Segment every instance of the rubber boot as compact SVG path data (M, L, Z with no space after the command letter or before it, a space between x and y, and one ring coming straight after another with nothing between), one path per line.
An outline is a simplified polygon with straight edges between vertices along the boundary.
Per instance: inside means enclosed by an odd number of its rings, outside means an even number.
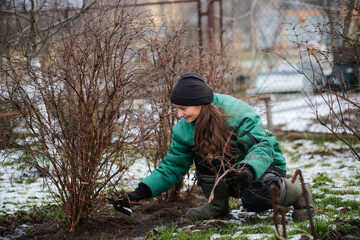
M229 216L229 204L228 200L229 196L228 185L224 181L220 181L216 187L214 191L214 197L212 202L201 206L196 208L191 208L185 213L185 218L191 220L204 220L221 216ZM198 184L202 189L205 196L208 200L214 185L214 182L210 183L206 183L199 180ZM215 182L215 177L214 180Z
M294 207L294 211L292 215L293 220L296 221L302 221L307 220L310 218L309 217L304 196L303 196L301 184L292 183L290 180L283 178L284 182L281 187L280 201L280 205L286 207L292 206ZM310 190L307 185L306 187L305 185L306 192L303 194L306 194L309 204L311 214L314 216L316 212L315 206L312 199L312 195Z

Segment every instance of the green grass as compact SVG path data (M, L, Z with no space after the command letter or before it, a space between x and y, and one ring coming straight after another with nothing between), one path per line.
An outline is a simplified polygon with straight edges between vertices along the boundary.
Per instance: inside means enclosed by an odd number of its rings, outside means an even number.
M324 167L330 167L332 165L328 163L322 163L321 166Z
M320 187L318 186L328 185L332 183L334 183L334 181L329 177L327 173L319 173L313 178L314 186L315 187Z
M359 191L353 190L334 189L332 189L321 187L323 188L319 188L323 193L337 195L346 195L344 194L356 195L360 193Z
M338 208L344 206L342 202L343 202L342 198L334 196L329 196L331 197L327 197L323 199L322 200L322 201L318 203L319 206L323 206L325 207L330 206L330 209L334 208Z
M0 162L0 166L6 167L9 166L13 166L15 163L16 162L12 160L8 160L6 161L2 161Z
M352 160L345 162L340 158L336 159L336 164L327 162L330 158L326 156L336 154L326 148L326 141L323 139L312 140L316 145L315 150L309 150L305 149L306 144L299 142L294 143L290 149L283 149L288 163L296 163L296 165L301 165L299 161L301 156L301 161L305 160L314 153L321 155L322 154L326 157L316 161L312 160L308 162L301 162L302 169L310 169L316 166L341 169L339 175L335 175L328 171L311 175L310 184L313 191L313 198L318 212L314 219L315 232L316 232L318 239L332 239L341 232L349 232L360 228L360 202L352 199L359 199L355 197L360 193L355 187L360 186L360 171L354 173L352 165L359 162ZM265 239L276 240L272 210L249 216L245 221L236 223L224 220L207 221L197 222L186 222L179 225L174 224L167 226L157 228L153 235L146 239L210 239L217 234L221 235L218 239ZM55 219L59 222L64 223L67 219L61 208L44 209L36 206L35 210L25 213L15 213L14 216L18 216L18 221L23 221L36 222L45 219ZM308 221L302 222L292 222L290 211L287 215L287 221L286 228L289 239L296 235L303 235L311 236L311 229ZM0 211L0 223L12 221L10 215L6 214L6 211ZM230 209L238 209L240 204L239 200L230 198ZM342 176L343 171L349 171L353 174L347 177ZM295 169L289 169L287 178L291 178ZM7 199L6 204L18 205L20 204ZM41 201L44 205L53 203L53 200ZM30 200L36 198L30 197L27 204L35 204ZM339 178L343 183L339 186L337 179ZM283 230L280 226L280 234ZM102 236L106 238L106 233ZM10 192L15 190L7 190ZM350 186L351 188L345 189Z
M336 215L339 217L343 217L343 218L355 216L360 216L360 202L353 200L343 199L340 197L332 196L331 196L323 198L321 201L316 201L316 206L324 210L328 216ZM344 194L339 195L343 197Z
M311 183L313 195L313 199L317 210L317 215L313 217L315 231L318 239L323 239L330 240L360 228L360 202L356 200L360 192L354 188L360 185L360 171L352 173L351 177L343 177L341 172L330 175L330 172L322 172L312 176ZM200 222L193 223L189 223L188 226L196 225L187 230L182 226L173 226L159 229L157 233L149 239L209 239L217 234L221 234L221 237L215 239L267 239L276 240L275 234L272 212L266 212L253 215L240 224L236 224L228 221L222 232L213 225L205 225ZM291 163L298 163L301 156L314 153L326 156L336 153L327 149L324 145L328 142L323 139L318 139L313 141L318 147L315 151L298 153L303 147L302 141L292 146L296 151L284 150L287 161ZM309 236L301 239L312 239L312 231L308 221L302 222L292 222L290 213L287 213L287 222L286 227L288 238L290 239L295 236ZM335 164L319 160L318 161L304 164L301 169L310 169L319 165L330 168ZM343 169L343 171L352 171L351 164L340 159L335 161L339 165L335 169ZM238 203L234 199L230 201L231 209L236 209ZM292 169L289 169L287 178L292 177ZM345 183L339 186L338 179ZM282 236L282 228L280 227L280 233ZM353 188L346 189L349 186Z
M360 172L358 172L352 177L355 179L360 180Z
M341 233L339 232L350 232L356 230L357 230L360 225L360 221L358 220L347 220L339 219L335 221L333 220L329 220L317 218L314 224L316 234L319 239L339 239L335 237Z
M162 227L157 229L155 234L147 239L209 239L217 234L218 238L215 239L253 239L250 237L254 234L254 238L259 239L276 240L273 220L268 220L258 219L255 221L248 221L238 224L219 220L211 221L196 222L190 223L186 226L179 226L174 224L169 227ZM357 229L360 225L360 221L357 217L360 203L353 201L343 201L338 198L329 198L324 202L330 202L335 203L336 206L341 206L351 208L355 213L349 215L350 210L339 213L339 210L334 209L333 207L326 209L326 214L331 218L324 218L320 216L320 214L314 217L314 227L318 239L333 239L336 234L340 234L340 232L349 232ZM312 237L312 231L309 222L305 221L306 222L288 222L286 226L286 231L288 236L302 235ZM282 236L282 226L279 224L279 231ZM322 210L321 206L318 210Z
M307 164L302 167L305 169L311 168L315 166L315 163L310 163L312 164Z
M244 239L243 236L251 234L262 234L272 230L272 229L267 226L255 226L243 227L237 224L231 224L221 221L204 221L196 224L183 227L180 227L176 225L172 225L171 227L167 227L159 228L156 234L147 239L200 239L198 240L209 239L214 235L218 235L218 239L224 239L222 240L233 239L235 235L240 239Z
M282 150L284 154L285 156L286 154L287 161L291 161L289 162L294 163L298 162L299 158L300 160L300 154L296 151L290 151L286 149L282 149Z
M15 206L19 205L19 202L5 201L4 200L3 205L8 204L14 205Z
M23 177L15 177L17 178L13 178L13 182L19 184L23 183L25 180Z
M351 176L352 177L345 182L347 182L346 186L359 186L360 184L360 172L356 172L355 175Z
M351 179L344 185L347 186L359 186L360 184L360 179Z
M300 155L296 155L292 157L288 160L292 163L297 163L299 161L300 157Z
M65 223L66 219L66 216L63 210L59 207L55 205L47 205L47 207L36 207L38 206L32 207L29 211L19 210L12 214L9 214L5 211L0 211L0 223L10 225L28 223L40 223L50 219L51 220L55 221L61 224Z
M237 209L239 208L239 204L237 199L230 197L229 200L230 209Z
M314 222L314 226L316 234L319 239L323 239L329 237L330 233L329 228L330 225L331 227L331 223L328 221L324 219L319 219Z
M170 227L164 227L157 229L156 233L148 239L210 239L216 236L220 239L252 239L252 235L256 239L276 240L273 222L265 223L259 220L256 224L244 222L243 224L237 224L218 220L212 222L210 221L198 222L184 226L173 225ZM308 223L295 222L297 223L287 224L286 229L288 236L301 234L304 235L311 236L311 229ZM315 230L319 237L329 234L329 222L320 219L319 221L315 220ZM279 224L279 231L282 236L282 226Z
M316 138L312 140L312 142L314 145L323 146L324 144L327 140L326 141L325 137L321 137L323 138Z
M25 184L30 184L36 182L37 178L30 177L32 178L27 178L25 182L27 183Z

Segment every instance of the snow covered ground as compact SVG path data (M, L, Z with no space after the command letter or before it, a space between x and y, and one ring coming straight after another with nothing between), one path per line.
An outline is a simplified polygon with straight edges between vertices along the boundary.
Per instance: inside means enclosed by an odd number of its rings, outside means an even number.
M345 183L352 181L360 175L360 167L358 163L344 144L328 142L320 144L310 140L298 140L296 141L282 141L281 145L285 155L288 160L288 172L291 176L299 167L301 169L305 180L311 186L315 184L314 180L318 174L326 174L334 181L329 188L334 189L351 189L355 194L350 194L342 195L341 198L360 201L360 186L349 186ZM35 205L39 206L53 201L50 194L45 185L42 178L37 176L35 171L29 170L19 170L20 163L11 164L23 157L19 151L9 155L4 152L0 152L0 204L2 213L11 213L19 209L26 210ZM284 101L274 101L272 110L273 114L273 121L275 125L281 124L284 130L290 130L303 131L311 129L321 131L321 126L315 123L312 110L308 107L306 97ZM149 173L144 160L136 162L124 177L124 181L128 182L129 190L133 189L138 181ZM263 119L266 117L262 107L256 109ZM191 183L191 175L186 181ZM321 191L315 188L314 191ZM318 98L317 101L321 104Z
M307 96L299 93L296 98L291 98L287 100L278 100L275 94L271 96L271 103L272 123L274 127L280 126L280 129L284 131L296 131L303 132L303 131L319 133L329 133L331 132L327 129L316 120L314 111L316 111L319 116L327 117L330 113L329 108L320 95L311 95ZM255 109L261 117L265 126L267 125L266 110L265 105L255 105ZM338 112L340 107L334 97L328 96L324 93L324 97L328 103L334 102L333 107L335 112ZM346 110L354 107L349 105L344 101L340 101L342 113ZM360 95L350 97L355 104L360 105Z
M293 176L295 170L300 169L304 178L305 183L309 185L313 195L325 195L324 198L332 198L336 199L340 198L343 203L339 208L332 205L331 203L325 207L321 206L322 209L331 209L340 212L347 208L352 209L345 204L350 201L360 202L360 187L358 184L360 176L360 168L359 163L349 151L346 151L347 147L343 144L339 142L325 142L319 143L315 141L307 140L297 140L293 141L281 141L280 143L288 164L288 176ZM239 225L239 231L230 236L237 240L236 236L243 236L238 239L243 239L244 235L248 239L255 240L274 239L274 234L265 233L247 234L250 229L261 229L265 225L260 225L246 224L248 218L256 215L256 218L265 219L272 219L273 213L269 210L261 215L254 213L247 213L244 217L244 212L237 210L232 210L233 219L229 221ZM297 240L304 239L303 234L296 233L290 234L299 230L299 225L293 223L290 210L286 215L287 224L286 229L288 234L286 239ZM334 222L339 216L336 214L332 216L325 212L317 212L314 218L314 222ZM214 234L210 239L221 239L227 235ZM318 180L320 176L326 176L327 181L322 181L320 187ZM320 204L321 199L313 198L315 205ZM311 239L311 233L303 232L306 235ZM355 219L360 219L359 216L351 216ZM334 225L332 230L336 230L337 226Z
M0 201L1 211L5 213L11 213L17 210L26 210L36 205L46 204L53 201L43 178L40 178L34 170L24 169L21 165L21 157L23 157L20 151L14 152L10 154L2 151L0 153Z

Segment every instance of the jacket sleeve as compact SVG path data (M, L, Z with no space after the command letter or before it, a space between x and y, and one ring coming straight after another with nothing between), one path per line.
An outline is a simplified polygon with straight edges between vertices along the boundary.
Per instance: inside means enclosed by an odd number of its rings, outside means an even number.
M260 118L254 110L250 106L246 106L246 112L242 112L241 116L238 119L237 137L237 141L242 145L245 152L245 156L243 155L237 159L240 162L239 167L244 164L247 164L252 167L256 175L255 182L273 162L275 157L275 151L272 143L273 141L273 137L269 131L265 129L262 123Z
M175 134L176 131L174 126L172 141L169 150L167 154L163 159L159 167L155 169L151 174L140 182L147 185L151 189L152 193L152 198L166 191L172 187L180 181L182 177L188 172L191 165L193 161L193 153L190 147L185 144L180 137Z

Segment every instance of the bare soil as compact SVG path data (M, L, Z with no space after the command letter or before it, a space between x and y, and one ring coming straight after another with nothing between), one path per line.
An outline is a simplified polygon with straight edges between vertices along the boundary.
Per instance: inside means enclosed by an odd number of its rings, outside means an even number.
M53 240L62 239L85 239L89 240L108 239L131 239L135 238L144 239L156 233L156 228L163 226L170 226L176 222L180 226L183 222L182 218L189 208L199 206L205 203L206 199L200 195L199 189L196 188L190 200L186 201L185 196L174 202L159 201L154 199L141 202L142 206L136 206L132 208L133 213L129 216L116 211L110 206L103 210L99 215L92 218L85 222L82 222L75 232L69 232L66 226L60 226L56 223L51 221L46 221L41 223L28 226L20 225L14 226L0 226L0 236L12 236L8 239L49 239Z
M203 196L200 189L196 187L191 197L191 199L187 201L185 196L181 196L179 200L172 202L160 201L155 199L143 201L141 206L136 206L132 208L133 212L131 217L116 211L110 206L107 207L97 215L85 222L82 222L75 232L69 232L65 225L60 226L59 224L53 221L40 220L37 224L20 221L15 224L0 224L0 239L19 239L23 240L27 239L52 240L68 239L73 240L80 240L84 239L89 240L131 239L142 240L154 235L157 231L157 227L170 226L176 223L178 227L190 224L183 221L183 216L189 208L200 206L207 202ZM360 226L358 222L352 223L357 229L350 232L343 232L333 231L330 238L322 238L326 240L360 240ZM339 220L338 224L344 224L344 220Z

